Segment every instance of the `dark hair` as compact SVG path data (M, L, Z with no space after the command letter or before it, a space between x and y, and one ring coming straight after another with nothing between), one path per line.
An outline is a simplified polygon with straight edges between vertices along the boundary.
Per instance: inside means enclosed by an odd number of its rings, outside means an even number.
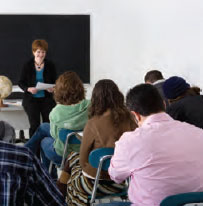
M130 113L127 109L124 103L124 97L122 93L120 92L118 87L112 80L108 79L102 79L104 80L100 80L96 83L92 93L91 104L89 111L89 118L90 118L97 115L101 115L109 109L111 110L111 114L113 122L115 126L117 125L127 118L131 118L131 114Z
M34 53L37 49L41 49L47 52L48 50L48 44L46 40L41 39L37 39L33 41L32 46L32 50Z
M157 70L150 70L152 71L147 72L144 78L145 83L148 82L153 83L157 81L158 80L164 79L163 78L163 76L161 72Z
M78 103L85 98L85 90L82 82L79 77L76 73L71 71L68 71L60 75L56 81L55 89L54 91L54 95L55 101L61 104L68 105L74 104Z
M174 99L168 99L169 103L172 103L178 101L183 98L187 96L193 96L200 95L201 89L199 87L195 86L189 88L185 91L186 92Z
M164 105L163 100L158 91L157 88L152 85L148 84L140 84L129 90L129 91L127 94L126 100L127 106L130 109L128 110L134 111L142 115L143 116L148 116L154 113L157 113L165 110L165 106Z

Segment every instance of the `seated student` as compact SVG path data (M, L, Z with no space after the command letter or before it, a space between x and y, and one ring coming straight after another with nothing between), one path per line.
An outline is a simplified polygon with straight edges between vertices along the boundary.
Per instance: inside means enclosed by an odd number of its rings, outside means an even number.
M110 163L109 172L111 179L118 183L119 183L129 177L131 178L128 194L130 201L137 206L159 206L161 201L167 196L179 193L203 191L203 163L202 159L203 153L203 130L190 124L174 120L170 116L164 112L164 106L163 101L156 88L148 84L142 84L130 89L127 95L127 105L129 109L138 123L139 128L134 131L124 133L120 139L115 144L115 151Z
M177 120L189 123L194 125L203 129L203 98L200 94L200 88L196 87L190 87L190 85L182 78L177 76L173 76L166 80L163 86L163 90L166 97L169 101L170 105L168 109L167 108L167 113L172 117Z
M14 142L16 136L14 128L8 123L5 121L0 121L0 140L10 143Z
M2 206L7 206L5 205L14 206L24 206L26 202L26 204L30 206L66 206L65 200L61 194L48 174L41 165L39 161L28 148L7 143L0 141L0 183L1 187L0 204Z
M144 78L145 83L154 85L158 90L160 94L165 102L166 106L167 109L169 105L167 98L164 96L163 89L163 85L165 81L165 80L161 72L157 70L152 70L148 72L147 72Z
M88 157L91 151L97 148L108 147L114 147L116 142L124 132L134 130L137 126L133 120L131 115L127 109L124 104L124 99L123 95L119 90L117 86L113 81L108 79L104 79L97 82L93 90L91 101L91 106L89 110L89 119L85 127L81 144L80 153L72 153L69 155L65 165L65 167L58 182L58 185L61 191L65 196L67 192L67 199L68 205L86 205L88 200L88 195L91 195L96 174L96 169L92 167L88 162ZM109 179L108 173L103 171L101 175L102 180L98 187L98 193L106 194L110 194L114 191L120 191L123 187L123 185L119 186Z
M56 82L54 93L54 97L57 104L53 109L50 114L50 123L45 123L41 124L30 140L24 146L29 147L36 155L41 143L41 152L42 162L44 166L48 169L49 168L50 160L54 161L56 163L60 164L62 157L64 149L64 142L60 140L59 135L60 128L64 128L72 130L83 130L84 127L88 118L88 108L90 101L85 99L85 92L84 87L82 82L76 73L68 71L59 76ZM79 151L79 146L75 146L77 147L71 148L75 151Z

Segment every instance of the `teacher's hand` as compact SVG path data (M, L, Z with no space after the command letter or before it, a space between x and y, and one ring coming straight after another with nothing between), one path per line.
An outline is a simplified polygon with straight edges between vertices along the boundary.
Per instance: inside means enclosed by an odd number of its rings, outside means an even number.
M36 94L37 93L37 89L34 87L30 87L26 90L29 92L33 94Z
M50 88L46 89L49 93L53 93L54 89L55 88Z

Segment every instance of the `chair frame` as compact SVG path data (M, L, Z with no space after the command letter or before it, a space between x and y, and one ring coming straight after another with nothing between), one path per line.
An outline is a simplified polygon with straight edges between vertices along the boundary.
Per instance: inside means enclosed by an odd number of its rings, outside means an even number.
M78 141L81 141L81 134L80 136L79 131L76 132L72 132L68 134L67 135L65 143L64 148L62 159L59 169L62 170L63 170L65 163L66 157L67 159L66 155L68 150L68 146L70 143L72 135L73 137L74 135L77 139L78 140L73 139L72 142L72 144L76 143L77 145ZM50 175L52 170L53 164L56 164L52 161L50 161L49 169L49 173Z
M113 155L106 155L101 158L100 159L99 165L97 171L94 185L90 201L90 204L93 204L95 201L96 196L97 188L99 181L99 179L102 168L104 161L111 158Z
M97 170L94 184L92 192L92 194L89 201L90 205L94 205L95 204L97 189L98 183L99 185L99 180L102 168L105 171L107 171L109 167L110 162L105 162L109 159L110 160L113 155L114 151L114 148L100 148L93 150L89 155L89 162L92 167L97 168ZM125 192L120 192L122 193L116 193L112 195L107 195L104 197L114 197L118 196L119 197L125 196L127 195L123 193ZM97 199L101 199L103 198L99 198ZM127 183L126 186L128 185Z
M68 146L70 143L72 135L73 137L74 135L77 139L78 140L81 142L81 139L78 138L78 136L82 137L77 133L79 132L72 132L68 134L65 142L63 156L62 155L62 160L61 164L60 169L63 170L65 163L67 157L66 156L68 150ZM76 143L77 141L75 141L74 139L72 144Z

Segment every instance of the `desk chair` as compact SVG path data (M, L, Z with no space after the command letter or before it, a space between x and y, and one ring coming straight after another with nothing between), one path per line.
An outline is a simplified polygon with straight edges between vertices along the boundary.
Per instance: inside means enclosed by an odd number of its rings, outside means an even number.
M198 206L198 203L203 203L203 192L192 192L188 193L184 193L173 195L167 197L161 202L160 206L184 206L185 204L194 203L189 205L192 206Z
M78 145L81 144L82 132L83 131L76 131L65 129L61 129L59 132L59 136L60 140L64 143L64 150L61 163L62 164L58 165L56 163L57 167L59 167L61 171L64 167L65 161L67 157L68 153L68 149L69 145L74 144ZM51 174L52 169L53 165L54 164L56 164L51 160L49 168L49 173Z
M90 201L90 205L94 205L95 201L95 199L101 199L106 198L119 197L123 199L127 199L127 184L126 187L121 193L117 193L110 195L99 197L96 196L97 187L99 182L99 178L101 173L101 170L107 171L109 167L110 163L110 160L114 152L114 148L100 148L93 150L89 155L89 162L92 167L97 168L97 171L93 189L92 194L93 195L89 196Z

